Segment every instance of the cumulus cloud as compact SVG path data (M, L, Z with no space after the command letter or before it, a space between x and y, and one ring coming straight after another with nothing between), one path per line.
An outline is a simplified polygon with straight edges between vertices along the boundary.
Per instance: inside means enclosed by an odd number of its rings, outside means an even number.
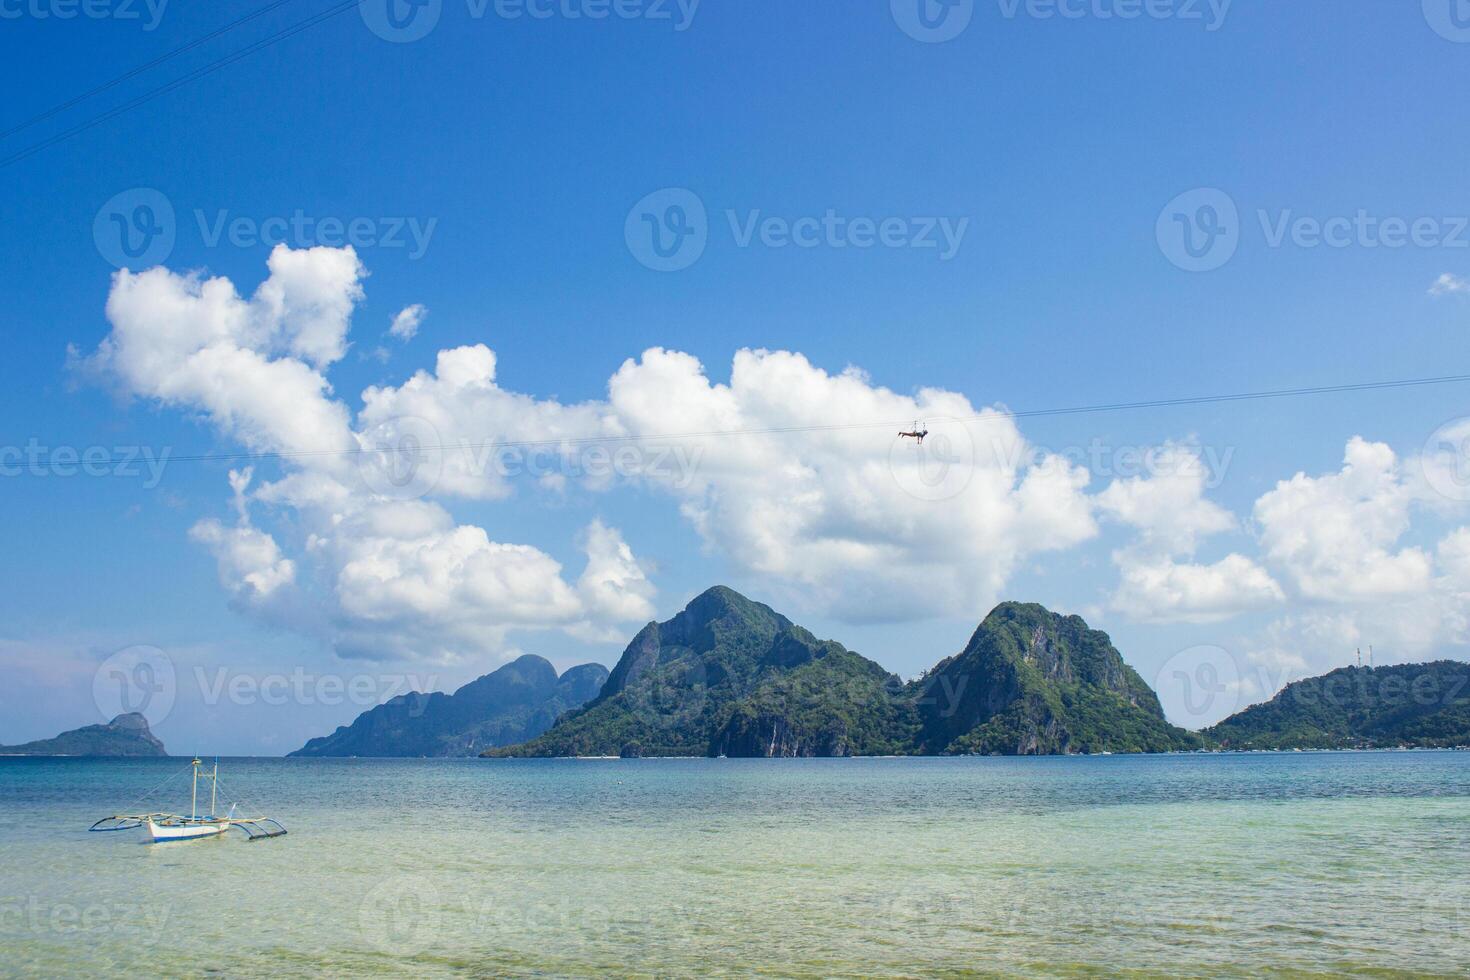
M361 270L351 249L316 248L295 252L278 245L269 259L270 276L249 301L240 297L229 279L176 274L160 267L134 274L125 269L115 273L106 308L112 331L89 361L92 368L112 374L129 392L207 416L222 431L258 452L332 452L352 447L347 408L328 398L331 388L320 369L344 353L349 312L361 290L355 277Z
M616 530L597 525L586 533L589 579L572 581L554 558L534 546L493 542L482 528L457 524L447 510L430 500L399 499L399 487L362 464L380 451L371 410L357 420L336 396L323 371L346 354L348 328L365 273L351 248L297 250L279 246L270 255L267 278L248 300L227 279L177 274L162 268L116 274L106 309L112 328L87 365L112 376L131 394L196 413L255 452L279 453L284 474L250 493L251 471L231 472L234 525L207 518L195 523L190 536L216 557L221 583L240 607L280 623L317 632L345 656L450 658L499 650L512 629L561 629L580 635L647 612L651 588ZM439 363L445 389L462 392L493 376L493 357L449 352ZM276 537L252 524L248 510L251 499L290 514L300 554L290 558ZM318 615L286 614L309 567Z
M450 658L459 650L503 647L508 630L579 626L588 614L575 589L563 578L561 564L534 546L494 542L481 527L446 524L422 536L358 533L342 535L334 543L339 552L336 591L340 605L337 645L344 653L367 655L385 646L397 652Z
M256 603L268 598L280 588L294 581L295 567L292 561L283 557L276 541L268 534L245 524L228 528L215 519L205 519L195 524L190 532L191 538L208 547L217 559L221 584L236 597L248 603Z
M1027 557L1071 547L1096 535L1085 471L1058 457L1032 452L1010 417L994 410L979 410L962 395L932 388L908 396L875 385L856 368L832 375L792 351L742 350L735 355L728 385L712 381L696 357L656 348L624 363L609 381L610 426L650 443L688 432L743 432L741 436L685 440L700 465L678 484L666 474L644 474L645 482L677 498L682 512L710 545L735 558L741 566L787 588L794 598L852 620L912 617L914 609L971 616L983 613L1002 595L1009 577ZM867 427L792 432L793 424L816 419L868 420L926 418L931 434L922 447Z
M1422 592L1429 586L1433 570L1431 557L1418 547L1394 548L1409 526L1409 510L1417 491L1404 477L1397 456L1389 446L1354 437L1347 446L1341 471L1314 478L1300 472L1257 500L1254 511L1267 561L1281 569L1302 597L1331 601L1376 599Z
M1204 497L1209 475L1197 447L1169 442L1148 454L1148 475L1115 480L1096 498L1101 514L1137 530L1137 539L1112 554L1122 578L1110 605L1132 618L1152 622L1212 622L1283 601L1282 589L1264 568L1241 554L1232 553L1212 565L1191 562L1202 539L1237 528L1235 516Z
M1470 528L1461 527L1451 532L1438 544L1437 553L1439 564L1443 571L1446 586L1460 593L1470 592Z
M1033 450L1005 412L978 408L962 395L932 388L905 395L876 385L858 369L829 374L793 351L742 350L735 354L728 383L713 381L697 358L656 347L622 364L609 379L606 399L573 404L535 398L499 385L496 354L483 343L440 351L432 371L419 371L399 385L368 388L355 418L323 373L346 350L347 325L364 273L350 249L278 250L270 258L270 276L247 301L228 280L155 271L118 274L107 309L114 328L92 359L135 394L199 413L255 451L284 453L285 473L253 490L253 499L295 515L301 553L335 603L334 633L339 649L363 649L369 642L446 649L475 637L498 643L506 628L558 628L583 635L652 615L653 587L617 531L594 522L583 533L587 567L574 580L538 548L493 542L479 528L456 525L442 501L504 499L527 474L542 488L563 493L572 482L592 491L629 483L669 496L703 540L791 601L852 619L981 614L1000 598L1017 566L1031 557L1071 547L1096 535L1086 469ZM264 533L246 522L234 528L202 522L195 535L243 582L232 555L252 545L262 561ZM792 431L792 423L814 419L926 419L933 432L923 446L871 428ZM589 466L599 451L615 465Z
M1401 545L1402 538L1412 530L1414 513L1452 513L1451 503L1422 478L1427 461L1403 461L1389 446L1355 437L1347 444L1341 469L1315 477L1300 473L1280 483L1256 502L1255 514L1267 560L1280 571L1301 608L1269 625L1248 652L1259 662L1280 664L1292 679L1351 662L1358 648L1377 647L1377 663L1408 662L1444 655L1470 641L1470 527L1453 528L1432 548Z
M388 333L394 338L406 342L414 337L427 314L427 308L421 304L411 304L401 310L393 317Z
M1135 620L1153 622L1214 622L1242 613L1278 604L1284 600L1282 589L1266 570L1245 556L1233 553L1211 565L1175 561L1165 557L1149 558L1123 552L1116 557L1122 580L1113 598L1112 606Z
M1020 567L1095 539L1099 518L1132 531L1112 556L1119 577L1111 607L1139 620L1206 622L1296 601L1308 604L1259 647L1279 662L1289 643L1382 633L1428 644L1464 636L1470 581L1470 530L1449 535L1434 550L1403 544L1413 505L1427 505L1440 463L1405 466L1387 446L1354 438L1339 472L1284 479L1256 502L1248 525L1207 497L1209 475L1196 446L1169 442L1153 451L1147 475L1113 481L1093 497L1087 468L1029 444L1010 415L942 389L893 392L855 368L830 373L791 351L739 350L724 382L688 353L653 347L615 368L602 397L572 404L503 387L496 353L484 343L441 350L432 365L397 384L367 388L355 412L326 377L348 349L348 328L365 273L351 248L272 251L266 280L246 299L228 279L160 270L116 273L106 309L113 329L87 361L135 396L197 415L251 451L276 455L271 478L257 483L248 469L231 473L233 520L203 517L190 535L216 559L221 583L239 607L321 637L346 656L450 658L509 649L511 631L552 630L603 641L655 616L655 586L620 530L593 519L582 527L572 568L535 544L497 541L482 527L458 521L448 506L499 501L523 489L557 496L631 486L669 502L706 545L776 600L848 620L898 620L940 615L978 617L1003 598ZM1199 549L1218 535L1258 536L1258 557L1236 552L1202 562ZM922 446L897 434L914 418L930 432ZM1452 512L1454 501L1441 490L1437 507Z
M630 548L617 530L595 519L584 531L584 546L588 561L577 587L583 602L589 607L600 611L610 620L623 622L652 620L655 611L652 601L655 590Z
M363 392L363 407L358 418L364 432L375 438L387 435L392 443L400 428L423 444L449 447L425 462L434 470L435 493L471 499L500 499L511 493L513 478L529 469L552 476L568 468L555 465L571 452L571 447L595 436L618 436L623 432L601 404L566 405L506 390L496 383L497 357L489 347L479 344L439 351L434 372L420 371L398 387L371 387ZM552 463L539 470L527 464L538 451L550 456Z
M1200 539L1233 529L1237 522L1231 513L1203 497L1209 473L1197 449L1185 444L1168 443L1148 454L1146 476L1114 480L1097 498L1098 507L1110 517L1139 529L1142 545L1168 553L1193 553Z
M914 612L977 615L1000 597L1013 570L1029 556L1070 547L1096 534L1085 470L1056 457L1033 453L1009 417L994 410L980 411L961 395L933 389L906 396L875 385L857 369L831 375L794 352L742 350L734 356L729 383L714 382L696 357L656 347L624 363L609 379L607 400L571 404L533 398L499 386L495 353L483 344L440 351L433 372L420 371L401 385L366 390L360 419L366 431L383 431L410 417L421 430L420 440L457 448L434 457L436 494L494 500L513 493L516 480L528 476L558 492L574 479L590 491L628 482L668 495L709 546L729 555L748 573L761 576L785 599L851 619L910 618ZM793 419L910 419L927 418L933 433L922 448L871 428L793 431Z

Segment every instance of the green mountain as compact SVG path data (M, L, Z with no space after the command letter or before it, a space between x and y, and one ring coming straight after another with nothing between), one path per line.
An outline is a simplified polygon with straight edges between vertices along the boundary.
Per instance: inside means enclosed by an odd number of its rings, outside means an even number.
M1470 746L1470 664L1453 661L1378 667L1345 667L1317 677L1291 683L1269 701L1245 709L1202 733L1216 747L1236 750L1269 749L1423 747Z
M1150 752L1198 748L1202 739L1166 723L1156 695L1122 659L1105 634L1088 628L1080 618L1058 616L1037 605L1001 604L985 619L964 650L907 686L879 665L831 641L820 641L768 607L720 586L699 596L669 622L648 624L631 642L598 697L529 743L487 751L490 756L632 755L827 756L924 753L1044 754L1086 752Z
M120 757L163 756L168 755L162 742L152 734L144 716L138 713L128 713L117 716L105 725L93 725L62 733L54 738L36 741L14 746L0 746L0 755Z
M917 719L897 676L834 642L821 640L764 605L719 586L696 597L683 611L665 623L650 623L631 641L597 698L560 719L551 730L525 744L486 752L495 756L641 755L646 756L836 756L886 754L908 751Z
M398 696L361 714L351 725L340 727L332 734L312 739L290 756L305 757L419 757L472 756L489 747L521 742L545 732L562 713L594 698L609 675L605 667L591 663L573 667L560 676L546 659L528 654L460 688L453 694L416 692Z
M1199 748L1201 739L1166 722L1156 694L1123 660L1105 632L1090 629L1080 617L1056 615L1039 605L1008 602L996 607L979 626L962 652L941 662L914 684L920 720L917 748L924 753L1026 755L1113 752L1156 752Z

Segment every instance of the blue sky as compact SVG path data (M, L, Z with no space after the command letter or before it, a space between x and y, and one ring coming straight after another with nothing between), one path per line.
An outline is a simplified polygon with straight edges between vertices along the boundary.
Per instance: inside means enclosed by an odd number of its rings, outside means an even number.
M589 19L596 2L565 0L540 19L444 0L433 30L413 43L390 43L348 11L5 167L0 193L5 446L166 448L175 458L259 449L202 401L95 357L122 328L105 313L118 252L110 217L162 199L173 212L165 269L227 277L246 299L267 276L275 218L292 250L336 244L330 222L359 223L360 296L344 323L346 352L316 366L354 417L369 386L397 388L447 350L481 344L494 351L496 389L561 406L609 402L609 378L650 347L688 353L721 385L741 348L801 353L806 368L759 367L771 391L812 383L790 410L741 404L738 428L875 420L866 410L939 389L975 408L1033 409L1462 373L1470 251L1464 178L1470 131L1457 90L1470 66L1470 46L1430 4L1160 3L1169 17L1118 18L1127 0L1053 8L975 1L967 27L943 44L910 37L903 3L819 1L628 5L640 17ZM350 658L301 608L338 604L341 565L307 557L324 515L289 501L252 500L239 522L224 461L173 461L155 487L146 477L9 474L1 480L10 559L0 564L3 743L98 720L93 675L111 653L142 643L166 653L179 693L157 728L174 751L282 752L351 718L364 705L314 697L202 696L200 679L370 675L456 686L516 651L611 663L647 611L663 620L706 585L725 581L908 676L959 648L994 598L1028 598L1087 615L1152 683L1210 663L1243 681L1198 714L1160 686L1173 717L1186 725L1271 692L1261 681L1335 666L1370 641L1386 660L1461 654L1458 528L1470 520L1415 461L1438 426L1467 414L1465 384L1292 399L1020 420L1019 437L1048 450L1186 445L1229 462L1194 494L1106 493L1117 473L1096 470L1076 494L1094 527L1061 531L1043 508L996 531L970 485L943 501L882 490L868 513L852 497L891 455L892 432L873 429L871 448L806 434L734 453L729 437L702 440L710 498L638 481L426 495L457 524L553 558L574 587L587 561L588 527L613 529L643 577L614 601L510 619L526 628L435 635L430 613L381 621L357 608ZM55 0L4 6L5 129L246 14L253 6L115 4L67 19ZM5 157L326 8L309 0L289 3L3 142ZM636 203L675 187L704 207L703 254L677 272L648 269L624 234ZM896 220L906 242L940 219L964 233L946 248L740 243L750 222L822 218ZM1169 202L1203 187L1223 192L1238 214L1229 261L1205 273L1181 270L1159 220ZM274 541L295 575L270 598L228 579L221 541L245 525ZM659 409L618 423L643 433L704 431L706 402L667 395L653 369L628 381ZM844 404L822 385L851 365L895 398ZM414 303L428 311L410 340L387 336L394 315ZM1354 222L1340 247L1313 243L1310 223ZM248 495L294 470L269 457L256 462ZM859 601L880 588L885 561L902 565L890 602ZM1420 242L1385 246L1384 220L1421 228ZM1392 450L1392 462L1365 450L1339 481L1350 439ZM1201 595L1163 602L1178 565ZM1130 569L1158 588L1119 597ZM145 292L130 337L154 331ZM495 603L464 630L494 625L507 609ZM1257 504L1299 472L1309 483ZM1197 194L1174 211L1200 219Z

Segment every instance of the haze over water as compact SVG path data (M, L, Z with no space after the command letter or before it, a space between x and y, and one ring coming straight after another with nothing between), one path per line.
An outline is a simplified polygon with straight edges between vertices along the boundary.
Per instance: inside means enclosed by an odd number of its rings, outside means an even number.
M290 828L286 838L250 844L239 838L150 847L141 833L86 834L94 819L123 810L189 760L0 759L0 974L227 974L233 976L369 971L406 976L768 973L797 976L987 973L1043 974L1258 975L1263 972L1462 975L1470 954L1470 753L1431 752L1009 759L721 760L223 760L220 782ZM188 810L186 774L143 809Z

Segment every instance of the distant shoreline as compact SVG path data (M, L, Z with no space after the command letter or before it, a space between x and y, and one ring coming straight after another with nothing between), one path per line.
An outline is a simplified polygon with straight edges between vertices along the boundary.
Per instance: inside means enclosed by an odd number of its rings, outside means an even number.
M1064 753L1037 755L903 755L736 757L721 758L699 755L624 757L613 755L563 756L349 756L237 755L219 754L219 758L266 760L275 759L311 762L330 761L432 762L483 761L493 762L598 761L642 762L647 761L827 761L969 759L1079 759L1273 755L1328 754L1386 754L1470 752L1470 746L1447 747L1315 748L1289 749L1200 750L1147 753ZM65 754L0 753L0 759L71 759L97 761L130 761L179 759L185 756L116 756Z

